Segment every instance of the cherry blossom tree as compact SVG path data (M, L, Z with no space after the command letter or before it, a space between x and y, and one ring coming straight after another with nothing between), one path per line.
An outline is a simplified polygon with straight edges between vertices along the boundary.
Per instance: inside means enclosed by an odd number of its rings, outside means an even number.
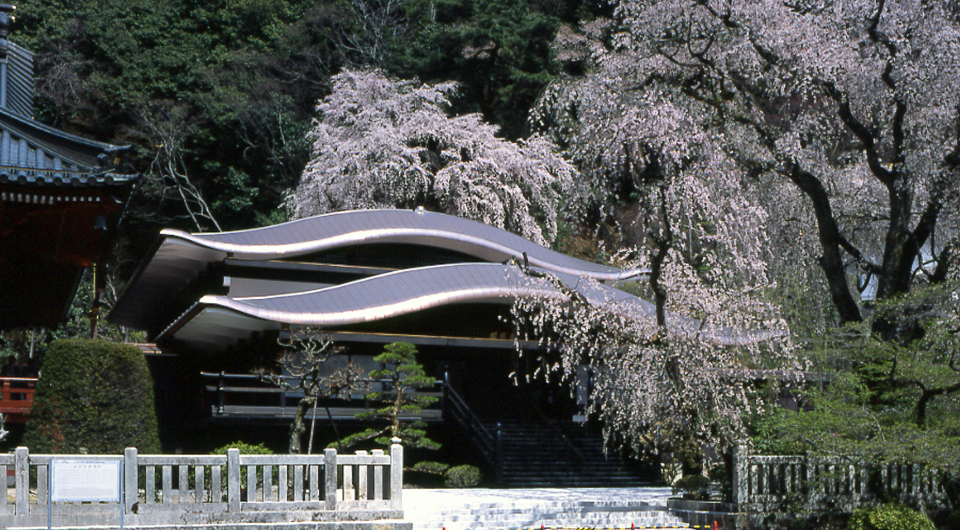
M764 304L778 284L799 276L804 297L816 297L821 284L835 325L866 321L866 300L892 301L927 284L942 284L956 275L960 211L960 26L953 3L876 0L784 1L626 0L618 5L615 17L560 30L554 47L569 74L547 88L531 116L534 127L566 149L588 185L602 196L633 247L625 257L647 262L652 272L643 291L656 302L656 322L621 322L606 314L586 315L582 311L598 311L575 300L519 304L517 311L538 335L562 344L562 367L569 374L574 363L590 363L599 372L595 409L618 429L641 440L669 422L703 426L700 435L726 424L738 425L743 410L714 406L727 400L742 403L745 395L706 387L779 361L792 368L804 367L775 343L744 346L735 353L670 327L671 310L737 329L784 329L780 311ZM882 311L870 319L871 339L904 346L940 326L899 311ZM916 409L922 411L924 388L958 392L954 384L906 384L918 387ZM711 415L713 426L700 423Z
M643 177L666 160L686 169L695 165L717 191L716 177L740 181L741 196L753 195L753 205L766 211L766 223L757 223L731 210L751 232L738 235L766 246L764 260L779 272L818 265L839 324L864 320L861 292L880 300L903 294L922 283L943 281L956 264L960 170L960 27L953 3L876 0L761 2L682 0L669 2L621 1L614 21L599 21L557 34L558 57L585 74L560 81L548 89L533 117L535 124L565 146L593 185L613 193L643 188ZM875 322L875 330L901 342L916 336L917 328L882 319Z
M574 383L584 366L593 374L587 411L601 419L609 443L655 452L683 453L696 458L699 448L710 447L721 450L746 437L745 419L764 410L766 402L756 383L766 380L767 397L774 397L781 384L800 381L804 364L795 357L785 325L776 306L766 303L754 293L709 285L697 276L673 247L664 261L661 280L679 293L654 303L610 299L609 292L583 278L574 286L552 275L527 270L531 282L549 281L555 289L539 289L543 296L517 296L512 310L519 338L538 341L542 344L540 363L544 373L524 374L528 377L558 376ZM680 311L695 311L698 296L701 301L698 320L664 307L676 307Z
M346 71L333 78L333 92L318 105L319 118L312 134L314 146L312 159L304 170L300 184L285 201L295 219L345 209L404 208L423 206L506 229L542 244L548 244L556 238L558 216L583 204L574 168L556 153L550 141L538 136L516 144L496 137L496 127L483 122L479 115L447 116L448 100L456 86L452 83L427 85L414 81L393 81L378 71Z

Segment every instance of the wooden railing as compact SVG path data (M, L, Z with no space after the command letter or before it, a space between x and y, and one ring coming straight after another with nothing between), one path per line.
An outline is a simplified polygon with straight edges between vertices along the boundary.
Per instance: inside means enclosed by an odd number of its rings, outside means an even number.
M272 418L293 418L297 409L297 403L303 396L302 391L294 391L281 388L265 382L260 376L248 374L214 373L201 372L201 377L205 380L204 390L208 399L211 417ZM322 417L341 421L355 420L357 414L371 410L371 402L361 399L339 400L321 398L319 405ZM442 421L442 404L430 408L425 408L416 413L402 411L399 416L405 420ZM442 392L428 391L420 389L415 391L415 395L443 399ZM380 385L391 382L387 380L368 380L358 380L358 382ZM295 385L298 378L286 376ZM442 381L435 381L435 385L441 385Z
M787 502L799 503L811 510L819 510L828 506L850 511L866 503L877 500L874 492L878 487L892 497L911 502L937 506L947 502L946 492L939 482L935 471L916 464L880 464L866 463L842 457L778 456L753 455L745 447L738 447L734 452L733 501L739 505L741 511L765 511Z
M345 455L337 454L336 449L326 449L322 455L244 455L230 448L225 455L139 455L135 448L126 449L123 456L65 455L30 455L27 448L19 447L14 454L0 455L0 470L14 469L13 504L8 501L9 487L5 482L0 488L0 528L45 526L48 512L48 475L53 459L92 460L99 458L122 459L123 511L127 526L199 523L211 519L240 523L254 520L295 522L298 517L315 517L318 511L330 512L325 519L357 519L358 512L370 519L401 518L403 447L395 442L386 455L382 450ZM62 526L113 524L120 507L117 503L57 503L50 506L50 516Z
M4 416L5 423L25 423L33 403L33 399L37 378L9 377L0 377L0 411Z

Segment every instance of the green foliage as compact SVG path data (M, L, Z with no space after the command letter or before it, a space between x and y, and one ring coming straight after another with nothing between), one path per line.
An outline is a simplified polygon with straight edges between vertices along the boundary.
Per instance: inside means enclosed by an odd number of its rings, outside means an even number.
M326 74L333 65L328 63L329 42L310 21L314 0L179 0L163 3L144 0L28 0L19 3L13 40L33 50L37 61L38 117L57 126L101 140L135 145L134 166L147 174L162 141L151 134L142 118L143 110L159 105L182 107L190 120L181 125L183 168L210 203L224 228L248 227L277 208L284 190L294 183L310 152L305 136L316 100L324 94ZM144 184L134 197L131 212L151 223L168 223L184 214L175 204L156 204L164 198L148 193L156 188Z
M415 464L412 469L413 471L437 475L443 475L450 467L449 465L437 462L422 461Z
M448 469L444 475L444 485L449 488L469 488L474 487L480 483L482 477L479 469L474 466L468 465L460 465Z
M892 503L878 506L861 508L853 513L848 523L847 530L935 530L934 524L923 514L901 504Z
M454 113L480 111L510 138L526 135L526 114L539 92L556 74L549 46L561 21L572 23L612 11L610 3L578 0L408 0L397 2L361 2L346 0L178 0L162 3L145 0L22 0L11 39L36 53L37 118L66 130L99 140L132 145L131 165L148 176L131 199L123 230L151 234L122 237L135 256L143 252L159 226L195 230L179 194L164 190L186 175L222 229L246 228L284 220L280 206L285 192L295 185L311 152L307 136L316 102L329 91L329 78L345 64L383 67L396 76L434 82L456 80L463 86ZM177 164L180 177L162 174L171 159ZM215 226L208 220L198 223L207 231Z
M916 290L908 295L877 303L870 321L821 334L808 340L810 359L823 379L808 381L797 391L803 406L800 411L774 410L756 422L754 442L759 451L766 453L791 454L804 453L841 454L873 462L904 462L922 464L938 469L947 477L960 475L960 400L960 373L955 368L960 347L955 332L958 320L957 284L946 282L940 285ZM897 321L905 328L915 327L913 339L905 343L882 339L873 327L880 319Z
M399 342L386 345L383 353L374 357L374 361L385 364L384 369L370 371L370 379L384 381L387 389L370 393L365 396L368 400L380 402L385 405L377 410L356 414L357 419L385 424L381 427L374 427L348 436L330 446L351 447L370 440L381 446L389 447L391 438L399 437L404 446L436 450L440 447L438 443L426 437L425 423L421 421L404 421L399 418L402 413L417 415L423 408L436 402L438 398L414 394L415 389L430 387L434 384L434 379L425 374L423 368L416 360L417 351L414 344Z
M374 361L388 365L383 369L371 371L369 376L374 379L387 379L393 383L394 391L400 391L401 387L405 390L430 387L434 384L434 379L425 374L423 368L416 360L417 350L413 344L402 342L387 344L382 354L374 357ZM436 398L430 397L417 396L409 398L411 402L423 407L436 402ZM367 395L372 399L382 399L386 394L382 392L374 392Z
M235 448L239 450L240 454L249 455L270 455L274 452L262 444L249 444L238 440L237 442L229 443L210 452L211 455L225 455L228 449Z
M38 118L64 129L100 140L134 145L131 163L147 175L157 171L156 156L175 142L158 137L152 126L172 127L177 134L175 156L223 229L243 228L275 221L284 192L296 184L311 151L307 137L316 101L327 93L329 77L347 64L385 67L397 76L433 82L455 80L463 85L455 113L480 111L511 139L525 135L528 110L541 90L556 74L549 48L561 20L573 23L611 10L607 2L506 0L410 0L394 3L360 3L347 0L179 0L163 3L144 0L26 0L19 3L13 40L36 52ZM126 229L155 231L157 225L190 226L177 194L164 194L161 175L157 182L141 184L131 202ZM181 109L187 120L145 118L156 106Z
M683 498L695 500L710 500L710 491L711 481L708 477L701 475L686 475L673 484L671 488L673 494L682 493Z
M270 455L275 453L262 444L249 444L238 440L237 442L229 443L210 452L211 455L225 455L228 449L234 448L238 449L241 455ZM247 472L240 472L241 489L246 489L247 477ZM258 481L262 480L263 470L263 466L257 466L256 472ZM225 491L227 487L227 478L225 475L221 477L221 491ZM272 476L275 480L278 476L278 470L274 466Z
M536 97L557 72L551 60L550 45L561 22L557 17L536 8L534 3L526 0L461 0L421 1L407 2L409 16L419 21L420 26L415 38L397 51L397 60L384 65L392 74L402 77L416 77L429 82L456 80L461 84L461 96L454 109L454 113L481 112L486 120L501 125L503 135L511 139L526 136L526 117Z
M81 447L94 454L119 454L127 447L137 447L141 453L156 453L160 450L153 397L153 383L143 354L136 347L100 340L71 339L52 342L44 359L42 375L37 384L32 412L22 443L36 453L76 453Z

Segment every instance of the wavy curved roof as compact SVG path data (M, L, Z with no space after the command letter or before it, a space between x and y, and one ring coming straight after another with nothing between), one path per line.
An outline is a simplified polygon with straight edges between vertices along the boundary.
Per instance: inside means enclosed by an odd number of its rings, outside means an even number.
M254 260L293 259L326 250L379 243L402 243L454 250L486 262L500 262L525 256L530 266L554 272L605 281L625 280L647 272L640 270L624 270L584 261L550 250L504 230L455 216L420 210L359 210L333 213L255 229L222 233L203 233L193 234L171 229L162 230L153 254L143 264L111 314L110 320L120 324L135 327L154 300L178 289L189 282L210 263L220 261L231 255L235 259Z
M624 270L585 261L553 251L507 231L481 223L456 216L421 210L354 210L327 214L256 229L221 233L191 234L175 230L162 230L161 235L179 238L205 248L232 253L234 257L242 259L280 259L296 257L326 250L359 244L380 243L407 243L455 250L488 262L500 262L527 254L530 265L552 271L590 277L603 281L614 281L637 276L645 271Z
M441 306L471 303L489 303L510 304L518 297L532 297L562 299L566 296L548 278L530 276L514 265L469 263L444 265L397 271L322 289L285 295L234 299L223 296L205 296L159 336L158 340L176 338L184 342L200 343L207 347L224 348L237 339L244 338L253 330L278 329L281 324L332 328L385 319ZM572 275L554 273L563 282L593 304L628 318L648 321L655 318L653 304L620 290ZM712 342L723 345L738 345L772 337L763 333L722 330L703 330L697 320L671 316L668 325L679 332L700 333Z

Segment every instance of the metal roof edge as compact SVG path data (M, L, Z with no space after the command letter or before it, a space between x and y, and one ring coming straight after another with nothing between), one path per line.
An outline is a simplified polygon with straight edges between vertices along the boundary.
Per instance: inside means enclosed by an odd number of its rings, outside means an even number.
M348 232L325 238L270 245L251 245L212 240L206 237L204 233L190 233L173 229L163 229L160 234L186 240L213 250L259 257L288 258L339 247L362 243L371 243L378 239L384 242L394 242L408 240L412 244L416 244L415 238L435 239L439 242L460 243L518 258L527 253L521 248L508 246L478 235L469 234L451 229L411 227L367 229ZM626 281L649 273L649 269L625 269L583 261L538 245L547 256L541 258L527 255L527 259L531 265L557 272L591 277L601 281ZM344 215L361 212L407 212L407 210L350 210L322 215L254 229L212 233L211 236L219 236L269 230L327 216ZM605 272L596 270L572 268L547 259L552 254L609 270ZM441 215L477 224L488 229L494 229L528 243L535 244L511 232L463 218L436 212L427 212L431 215ZM421 243L439 248L449 248L449 245Z
M166 238L161 230L161 233L154 241L144 259L142 259L132 275L117 297L117 300L113 307L106 317L109 322L116 323L122 325L128 325L114 320L115 315L125 305L128 296L138 283L141 277L150 264Z
M109 153L114 153L130 149L132 145L117 145L89 139L57 129L31 118L20 115L0 107L0 117L4 118L8 118L21 123L25 126L36 129L45 133L54 135L67 140L86 146L99 148Z

